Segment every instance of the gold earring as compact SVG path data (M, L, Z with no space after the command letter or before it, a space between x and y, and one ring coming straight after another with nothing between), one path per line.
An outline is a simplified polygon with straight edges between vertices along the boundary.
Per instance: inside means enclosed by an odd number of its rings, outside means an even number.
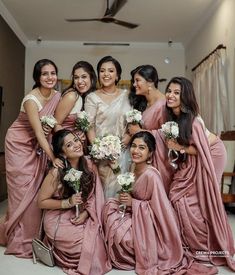
M146 163L150 165L152 162L149 158L146 162Z

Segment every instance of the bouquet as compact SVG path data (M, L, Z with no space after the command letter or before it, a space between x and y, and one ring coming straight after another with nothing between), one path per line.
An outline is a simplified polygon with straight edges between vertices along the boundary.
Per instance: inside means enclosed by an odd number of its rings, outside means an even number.
M46 125L52 128L54 128L54 127L57 123L57 122L53 115L48 115L50 116L42 116L40 119L40 120L42 124L42 125Z
M40 119L41 124L44 126L48 126L53 129L54 127L57 123L57 122L53 115L49 115L47 116L42 116ZM37 145L37 149L36 151L37 155L41 155L42 153L42 148L38 146Z
M127 112L126 111L125 117L126 115L126 122L129 123L133 124L137 124L141 123L142 117L142 116L141 112L135 109L134 109L132 110L131 110Z
M177 123L173 121L169 121L167 122L161 126L161 131L164 135L166 139L175 139L179 137L179 128ZM178 167L178 165L174 162L178 159L179 155L177 151L172 149L169 149L168 154L168 158L169 156L171 166L175 169L179 168ZM175 157L173 155L174 153Z
M120 192L130 193L128 192L132 191L132 184L134 183L135 179L135 177L133 173L129 172L123 174L121 174L117 176L117 180L118 184L122 187L121 188Z
M132 191L132 184L134 183L135 179L134 173L128 172L127 173L121 174L117 177L117 181L120 186L121 186L121 191L120 189L119 193L124 192L124 193L128 193ZM125 204L120 204L119 207L119 213L123 214L120 216L123 218L125 214L126 206Z
M121 142L119 138L119 137L110 134L99 138L96 138L92 144L90 148L90 155L96 160L108 160L110 161L110 165L114 173L118 173L120 170L120 168L118 164L118 160L120 156L121 152Z
M67 172L65 176L64 175L64 179L68 184L69 186L73 188L73 189L77 194L80 190L80 179L82 175L83 172L75 169L73 168L72 168L68 171ZM80 216L79 215L79 209L77 204L76 206L76 217Z
M85 111L82 111L77 113L77 117L75 121L75 129L85 132L87 132L90 128L91 127L88 115Z
M173 121L169 121L167 122L161 126L161 129L160 129L163 133L166 139L175 139L179 137L179 128L177 123Z

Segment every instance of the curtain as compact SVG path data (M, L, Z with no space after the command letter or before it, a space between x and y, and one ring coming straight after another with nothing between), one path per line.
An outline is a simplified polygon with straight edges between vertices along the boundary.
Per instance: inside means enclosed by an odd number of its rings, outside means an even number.
M218 49L213 53L201 64L193 71L193 83L198 104L200 109L200 113L205 123L207 128L214 133L219 134L223 131L229 130L230 126L230 120L229 111L227 82L226 57L226 49Z

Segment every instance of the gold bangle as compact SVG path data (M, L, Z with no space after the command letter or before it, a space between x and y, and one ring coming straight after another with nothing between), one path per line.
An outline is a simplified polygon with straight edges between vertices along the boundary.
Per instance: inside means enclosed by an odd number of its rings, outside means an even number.
M64 209L72 208L73 207L70 202L69 200L70 198L66 199L61 200L61 208Z

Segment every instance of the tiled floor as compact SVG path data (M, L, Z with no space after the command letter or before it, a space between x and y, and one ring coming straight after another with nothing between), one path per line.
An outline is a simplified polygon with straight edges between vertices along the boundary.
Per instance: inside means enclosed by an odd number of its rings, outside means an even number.
M44 265L40 263L36 264L33 264L32 260L26 259L20 259L14 256L4 255L4 247L0 246L0 275L56 275L61 275L65 274L60 268L56 267L51 268ZM111 272L107 273L109 275L132 275L136 273L133 271L122 271L113 269ZM235 239L235 214L229 214L228 216L234 235ZM228 268L224 267L220 267L218 275L225 275L234 274L234 272L231 272ZM5 213L6 205L7 205L6 201L0 203L0 217ZM194 275L200 275L199 273Z

